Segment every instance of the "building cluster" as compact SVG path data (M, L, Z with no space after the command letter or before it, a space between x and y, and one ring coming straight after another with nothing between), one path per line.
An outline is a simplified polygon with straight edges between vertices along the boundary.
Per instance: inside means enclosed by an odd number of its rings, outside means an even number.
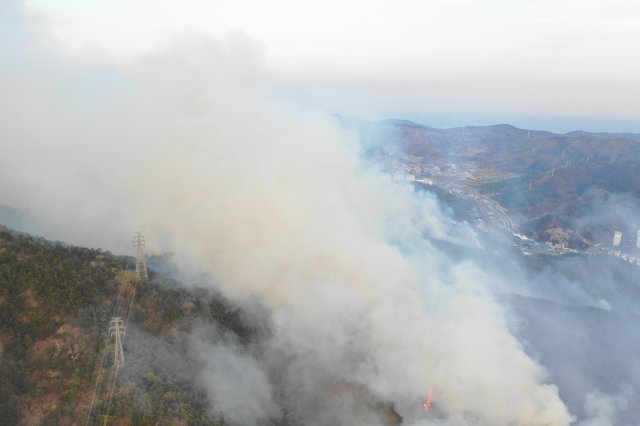
M616 247L620 247L623 241L623 236L622 232L615 230L613 236L612 246L615 248ZM635 244L635 248L640 249L640 230L638 230L636 234Z
M640 266L640 256L631 254L627 252L621 250L621 246L623 243L623 236L622 232L616 230L613 235L612 248L608 253L612 255L626 261ZM636 234L635 243L635 248L636 252L640 251L640 230L638 230Z

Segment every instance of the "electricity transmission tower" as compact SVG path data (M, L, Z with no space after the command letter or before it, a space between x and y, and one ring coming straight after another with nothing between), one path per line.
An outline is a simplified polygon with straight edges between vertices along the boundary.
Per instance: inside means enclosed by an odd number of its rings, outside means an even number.
M99 366L94 389L86 420L85 426L89 426L95 418L92 416L95 402L104 396L106 402L106 409L103 413L104 419L104 426L106 426L110 418L109 415L116 386L119 370L124 367L125 361L123 346L129 318L131 314L137 286L140 282L148 280L148 275L145 258L144 249L146 242L141 232L135 232L133 239L133 245L136 249L136 270L137 280L130 280L127 273L123 274L121 285L113 309L113 315L110 320L108 332L105 342L101 360ZM102 370L110 367L104 362L110 346L108 342L113 340L114 361L107 383L102 386L103 380ZM131 266L129 262L127 269Z
M123 348L122 343L126 330L125 326L123 325L123 321L122 317L113 317L110 322L109 333L110 333L110 337L114 338L114 365L117 370L123 367L125 362Z
M136 263L136 271L137 275L140 280L147 280L148 276L145 259L144 251L144 247L146 242L141 232L137 231L134 235L133 240L133 246L137 248Z

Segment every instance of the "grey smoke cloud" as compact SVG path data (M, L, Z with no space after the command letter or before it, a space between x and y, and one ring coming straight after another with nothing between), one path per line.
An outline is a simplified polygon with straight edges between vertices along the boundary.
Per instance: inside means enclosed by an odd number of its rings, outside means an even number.
M203 359L199 382L208 392L213 409L237 424L257 424L277 416L285 409L306 424L364 424L378 414L365 403L362 414L334 393L337 383L357 384L375 401L393 403L407 424L483 425L532 424L567 425L572 418L542 366L529 357L510 330L505 309L495 301L491 288L507 279L487 272L472 260L455 261L428 239L478 244L473 230L449 218L431 196L417 196L410 187L399 184L361 162L355 135L344 134L325 116L297 111L285 102L270 99L260 64L260 53L251 42L234 36L221 41L192 37L176 42L169 50L144 56L121 68L60 58L48 68L31 69L28 61L4 69L0 86L9 96L0 98L2 153L0 157L0 201L29 213L34 219L30 231L76 243L123 250L131 229L144 229L150 242L163 241L156 249L170 249L187 255L215 277L215 285L230 299L245 307L260 305L269 332L258 355L223 342L204 344L197 351ZM438 410L431 421L421 408L429 388L435 389ZM49 64L47 52L31 47L39 65ZM252 399L247 408L238 401L240 394ZM273 394L277 385L284 396Z
M580 426L607 426L621 423L619 416L619 412L628 408L631 398L634 393L633 389L627 386L622 389L617 393L610 395L597 391L588 393L585 398L584 409L589 417L585 420L580 422Z
M267 374L255 359L244 353L236 347L231 347L222 343L218 343L212 346L199 347L198 352L204 360L204 365L202 374L199 378L200 385L206 390L210 398L212 410L223 414L231 424L248 425L259 424L261 420L280 417L281 413L279 408L273 400L273 392Z

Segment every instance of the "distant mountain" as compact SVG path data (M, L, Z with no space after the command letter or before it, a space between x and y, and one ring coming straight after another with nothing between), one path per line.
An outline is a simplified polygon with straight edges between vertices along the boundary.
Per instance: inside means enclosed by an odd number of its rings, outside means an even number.
M626 133L600 133L577 131L560 134L547 131L522 129L506 124L438 129L409 121L391 119L378 122L352 121L343 118L342 123L360 133L368 156L412 171L414 175L430 178L434 170L455 167L463 171L468 169L473 176L455 184L489 196L507 209L509 215L526 231L543 240L548 238L549 229L563 229L569 234L563 242L575 244L586 241L604 242L610 239L614 229L619 229L629 236L640 227L640 134ZM615 213L617 204L623 204L625 213L622 218Z
M635 140L640 142L640 134L632 133L619 133L597 132L590 132L579 130L578 131L574 131L566 133L565 135L570 136L595 136L601 138L623 138Z

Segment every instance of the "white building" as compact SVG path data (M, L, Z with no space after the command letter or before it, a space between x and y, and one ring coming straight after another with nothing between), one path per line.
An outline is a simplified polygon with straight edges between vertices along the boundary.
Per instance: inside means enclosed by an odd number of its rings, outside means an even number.
M614 247L616 247L620 246L622 235L622 233L618 231L614 231L613 244Z

